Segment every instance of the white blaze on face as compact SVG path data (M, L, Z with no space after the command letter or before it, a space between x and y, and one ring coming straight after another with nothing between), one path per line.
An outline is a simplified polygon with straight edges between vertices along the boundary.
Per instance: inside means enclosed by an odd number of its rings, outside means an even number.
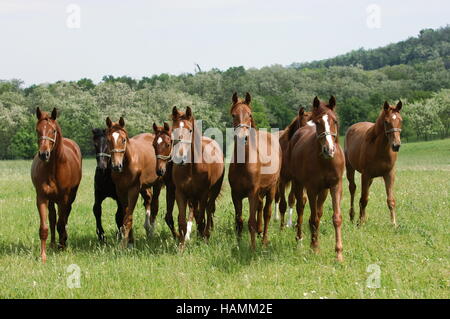
M328 119L328 115L327 114L322 117L322 118L324 122L325 130L326 134L327 132L326 139L326 140L331 150L332 149L334 148L332 136L330 134L330 127Z
M161 144L163 140L162 139L160 136L157 141L157 144Z
M120 135L118 132L113 132L115 133L112 133L113 138L115 143L117 143L118 139Z
M397 118L395 114L392 116L393 121L394 120Z
M307 125L312 127L315 126L315 123L311 120L307 122Z

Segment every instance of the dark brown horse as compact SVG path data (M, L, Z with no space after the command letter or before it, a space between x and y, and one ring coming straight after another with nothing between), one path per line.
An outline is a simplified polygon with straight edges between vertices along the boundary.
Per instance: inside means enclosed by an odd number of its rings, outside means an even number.
M108 151L108 147L105 129L96 128L92 130L93 136L93 142L96 153L96 158L97 164L94 179L94 188L95 202L93 207L93 211L96 221L96 231L100 242L104 242L106 239L104 235L104 230L102 226L102 202L107 198L111 198L115 200L117 205L117 208L115 216L115 220L119 231L123 223L123 210L117 196L116 189L111 176L111 163L110 158L111 156Z
M56 224L59 236L59 247L64 249L67 239L66 227L73 203L75 199L82 175L82 161L80 149L74 141L63 137L61 129L56 120L58 111L54 108L51 114L41 111L38 106L36 110L37 121L36 128L39 150L32 163L31 174L31 178L36 191L36 202L40 217L40 225L39 232L41 243L41 256L42 262L46 263L46 241L48 236L47 213L48 208L48 217L50 222L51 240L51 245L55 247L55 227ZM58 221L56 216L55 203L58 207Z
M193 203L194 214L200 236L204 237L208 240L213 224L213 215L215 211L215 202L220 192L223 180L224 172L224 158L222 150L216 141L202 135L200 128L195 123L191 108L187 107L186 112L179 112L175 106L172 112L172 129L174 137L173 140L174 144L172 153L173 167L172 177L176 188L176 200L179 212L178 221L180 244L180 248L183 249L185 241L189 235L189 230L186 221L186 209L189 202ZM207 215L205 224L205 209Z
M232 198L235 209L236 217L236 228L239 239L243 230L242 207L242 199L248 198L250 206L250 211L248 224L251 240L251 245L252 249L256 249L256 231L259 234L263 233L262 243L267 246L268 240L268 228L272 211L272 203L274 199L278 184L280 174L281 162L281 151L278 138L268 132L261 130L257 130L252 115L252 110L250 106L251 100L250 94L246 93L245 100L239 99L236 92L231 99L233 103L230 112L233 119L233 124L235 131L235 140L234 151L228 175L232 193ZM262 228L263 207L263 201L266 197L264 208L264 232Z
M317 252L320 246L318 241L320 220L323 213L323 205L330 189L331 193L333 210L333 222L335 230L336 242L335 250L339 261L343 261L341 227L342 219L340 206L342 193L342 179L345 161L343 152L338 141L338 123L335 111L336 101L332 96L328 104L323 103L316 97L313 103L313 109L310 122L295 133L290 142L289 149L289 164L296 196L298 217L297 228L297 240L302 239L302 228L304 206L303 197L303 189L306 189L311 212L309 223L311 231L311 248Z
M156 175L156 156L152 145L154 138L153 134L145 133L129 138L128 134L125 128L125 120L121 117L118 123L113 123L108 116L106 123L108 128L106 133L108 141L108 149L111 155L111 159L112 171L111 176L116 188L117 195L123 208L124 216L121 229L122 241L122 247L126 247L134 242L133 231L132 233L133 214L136 203L140 193L144 200L146 214L144 227L147 233L148 238L152 235L158 210L158 199L162 184L162 179Z
M285 189L291 182L291 178L289 170L289 161L287 149L288 149L290 140L294 134L299 128L304 127L311 117L311 112L305 112L305 107L300 107L297 115L293 120L286 128L285 130L281 131L279 140L282 152L282 164L280 174L280 179L275 199L275 219L278 220L278 202L279 204L281 218L280 229L284 229L284 219L287 207L285 195ZM288 199L289 207L289 215L287 227L292 227L292 211L295 204L295 194L291 186L291 188ZM306 202L306 197L304 197L304 201Z
M392 106L386 101L376 122L377 123L363 122L352 125L347 131L345 143L346 168L351 198L350 218L353 222L354 216L354 197L356 189L356 185L354 181L355 170L361 173L361 187L360 210L359 224L363 224L366 219L366 214L365 210L368 202L369 188L374 178L382 176L385 183L387 198L387 203L391 216L391 222L397 226L395 207L395 202L393 191L395 176L395 164L401 143L400 135L402 123L402 119L400 112L403 103L400 101L396 106Z

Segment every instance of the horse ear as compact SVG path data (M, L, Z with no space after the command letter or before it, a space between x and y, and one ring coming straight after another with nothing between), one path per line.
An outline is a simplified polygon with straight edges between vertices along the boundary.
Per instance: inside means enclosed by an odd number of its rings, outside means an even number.
M314 108L318 108L320 105L320 101L318 97L317 96L314 98L313 105Z
M179 114L179 113L176 106L174 106L172 110L172 118L173 120L177 119L177 118Z
M237 92L234 92L232 98L233 104L236 104L238 101L238 97Z
M119 124L123 129L125 126L125 122L123 118L124 117L120 117Z
M400 99L396 107L396 111L399 112L401 110L402 106L402 102Z
M386 111L388 110L390 106L388 102L386 100L383 107L385 112Z
M186 113L185 113L187 117L187 118L191 118L192 116L192 111L190 107L188 106L186 109Z
M303 116L305 111L305 108L301 106L298 112L299 116Z
M158 128L155 122L154 122L152 127L153 127L154 132L157 133L158 129Z
M164 122L164 130L168 132L170 131L170 127L168 123Z
M251 96L249 92L246 92L245 101L246 104L249 105L250 105L251 101Z
M107 116L106 121L107 127L110 128L112 127L112 122L110 118L108 117Z
M39 107L37 107L36 110L36 116L38 120L41 119L42 113Z
M57 109L55 108L54 107L51 114L51 118L54 120L56 120L57 116Z
M328 106L331 110L335 110L334 109L336 105L336 98L333 96L331 96L329 102Z

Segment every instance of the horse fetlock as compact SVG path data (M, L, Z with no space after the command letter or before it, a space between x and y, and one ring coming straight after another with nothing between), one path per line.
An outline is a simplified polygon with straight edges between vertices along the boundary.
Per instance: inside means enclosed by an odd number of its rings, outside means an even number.
M42 227L40 227L39 230L39 235L41 240L46 240L48 237L48 227L46 226Z

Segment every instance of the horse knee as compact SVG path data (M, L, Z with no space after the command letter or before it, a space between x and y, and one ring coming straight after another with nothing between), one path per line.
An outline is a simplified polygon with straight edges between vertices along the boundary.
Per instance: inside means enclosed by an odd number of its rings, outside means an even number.
M360 205L363 209L364 208L366 207L368 203L368 199L366 198L361 198L360 201Z
M387 200L387 204L389 209L394 209L396 205L395 199L391 198L390 200L389 197Z
M41 240L46 240L48 237L48 226L41 226L39 229L39 235Z
M340 227L341 227L342 221L342 216L340 215L333 215L333 224L335 228Z

